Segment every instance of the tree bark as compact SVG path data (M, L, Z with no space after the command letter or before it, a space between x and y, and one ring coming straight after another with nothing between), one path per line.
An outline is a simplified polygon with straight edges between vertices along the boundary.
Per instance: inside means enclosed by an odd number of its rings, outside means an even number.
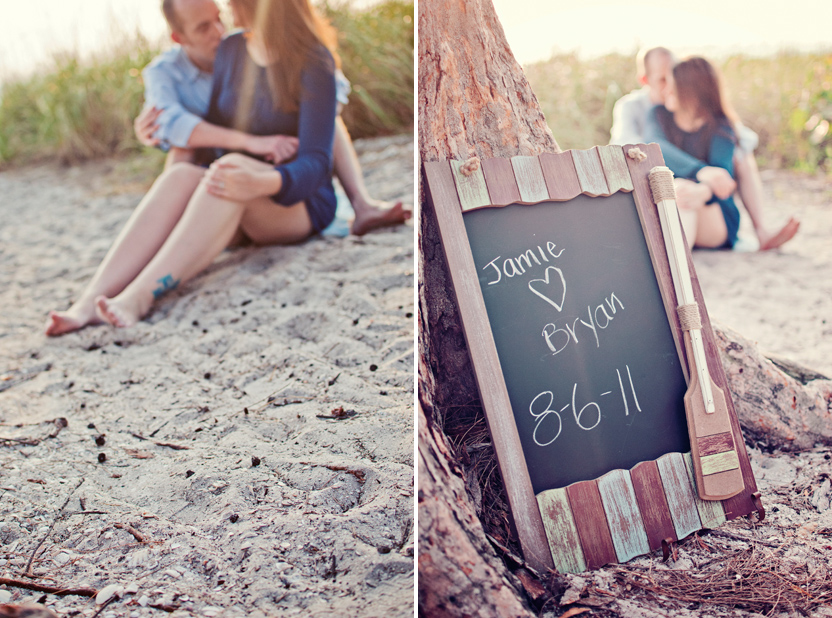
M427 0L419 3L419 65L418 78L419 150L421 163L439 160L536 155L546 151L559 151L522 69L512 55L490 0ZM423 301L420 334L431 335L420 342L432 377L424 376L441 407L453 402L476 401L478 397L441 245L434 213L428 211L422 198L420 229L420 281L431 283L421 287L420 297ZM433 355L431 341L443 343Z
M423 174L419 230L419 374L418 378L419 522L419 614L432 617L493 616L536 616L529 602L548 598L553 591L550 580L547 593L521 569L514 576L494 547L510 560L516 545L489 542L481 521L486 501L480 494L482 475L469 455L470 448L455 447L446 434L447 427L474 417L481 404L437 227L435 214L424 198ZM559 151L522 70L511 53L490 0L420 0L419 5L419 54L418 81L420 162L449 159L508 157ZM741 422L755 438L775 447L803 448L817 440L832 444L832 381L812 380L807 385L784 374L746 341L728 331L717 328L717 337ZM474 447L490 450L487 435Z
M466 492L465 484L460 476L461 472L440 430L433 423L419 406L419 559L419 597L420 613L431 618L467 616L524 617L534 616L517 588L517 583L489 544L471 501Z

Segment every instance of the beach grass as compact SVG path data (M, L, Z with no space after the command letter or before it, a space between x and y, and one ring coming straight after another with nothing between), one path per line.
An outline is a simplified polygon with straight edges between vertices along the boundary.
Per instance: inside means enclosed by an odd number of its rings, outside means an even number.
M134 34L95 57L83 60L74 51L54 55L51 66L32 76L4 83L0 105L0 164L53 160L69 163L122 153L139 148L133 133L133 119L141 109L143 97L140 69L160 51L139 34Z
M133 121L143 106L142 68L164 48L161 41L150 41L139 33L120 32L110 38L113 42L90 58L70 50L53 56L52 60L33 75L6 81L0 93L0 167L44 161L56 161L67 164L144 151L133 134ZM364 10L352 9L348 3L323 5L324 11L339 31L342 69L352 83L353 93L343 116L354 139L413 131L413 1L386 0ZM162 159L153 157L160 169Z
M388 0L370 10L358 11L351 10L348 4L326 4L325 12L339 33L339 52L343 65L343 71L352 84L350 104L341 112L353 138L411 131L413 127L414 69L414 5L412 1Z
M832 173L832 53L804 53L785 51L772 56L762 57L735 55L715 61L722 71L729 99L743 123L755 130L760 135L760 145L756 153L760 165L766 167L796 169L804 171ZM561 54L546 61L527 65L524 69L558 143L562 149L583 149L608 142L614 102L621 96L638 87L635 75L635 55L613 54L592 59L582 59L574 54Z

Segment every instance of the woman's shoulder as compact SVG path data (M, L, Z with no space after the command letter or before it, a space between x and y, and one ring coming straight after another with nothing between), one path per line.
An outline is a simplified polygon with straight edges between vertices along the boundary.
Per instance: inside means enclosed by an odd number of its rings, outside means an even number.
M311 48L307 54L307 66L322 70L333 75L337 67L332 53L324 45L319 43Z
M662 119L667 118L672 116L671 112L662 104L653 104L648 110L648 117L651 117L655 119Z
M665 127L673 120L673 114L662 104L654 104L648 109L646 119L647 125L657 125Z
M717 127L717 131L726 135L733 139L736 139L737 133L736 129L733 123L727 119L723 119L718 123Z
M734 125L726 118L718 121L712 131L711 138L712 145L718 145L721 147L734 148L738 143L737 134Z
M245 45L244 30L241 29L237 29L228 34L220 43L217 49L217 55L224 53L233 53L245 49Z
M223 39L217 49L214 65L214 81L220 81L232 75L240 70L240 62L246 55L246 48L242 30L238 30L230 34Z

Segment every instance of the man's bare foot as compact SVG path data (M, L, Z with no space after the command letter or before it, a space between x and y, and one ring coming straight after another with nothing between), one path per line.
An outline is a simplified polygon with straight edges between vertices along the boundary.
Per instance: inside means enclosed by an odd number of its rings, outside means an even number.
M378 228L402 224L412 217L412 212L404 208L402 202L391 203L373 200L354 207L356 215L351 227L351 233L355 235L360 236Z
M50 310L45 328L45 334L48 336L57 336L78 330L88 325L100 324L102 322L95 311L94 303L83 303L75 302L68 310L59 312Z
M784 226L778 231L772 234L764 233L758 235L760 242L760 251L770 250L778 248L793 238L799 229L800 223L797 219L791 216Z
M100 296L95 299L95 305L97 313L100 319L116 327L123 328L131 326L135 324L141 319L142 315L135 308L131 307L125 302Z

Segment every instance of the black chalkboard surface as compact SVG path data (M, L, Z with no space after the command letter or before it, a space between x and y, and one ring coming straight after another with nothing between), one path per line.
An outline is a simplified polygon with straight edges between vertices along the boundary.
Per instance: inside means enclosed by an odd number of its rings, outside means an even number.
M462 215L534 493L599 477L612 469L628 469L642 461L654 460L669 452L686 452L690 449L683 399L687 386L662 301L632 194L620 192L605 197L578 196L568 201L476 209Z

